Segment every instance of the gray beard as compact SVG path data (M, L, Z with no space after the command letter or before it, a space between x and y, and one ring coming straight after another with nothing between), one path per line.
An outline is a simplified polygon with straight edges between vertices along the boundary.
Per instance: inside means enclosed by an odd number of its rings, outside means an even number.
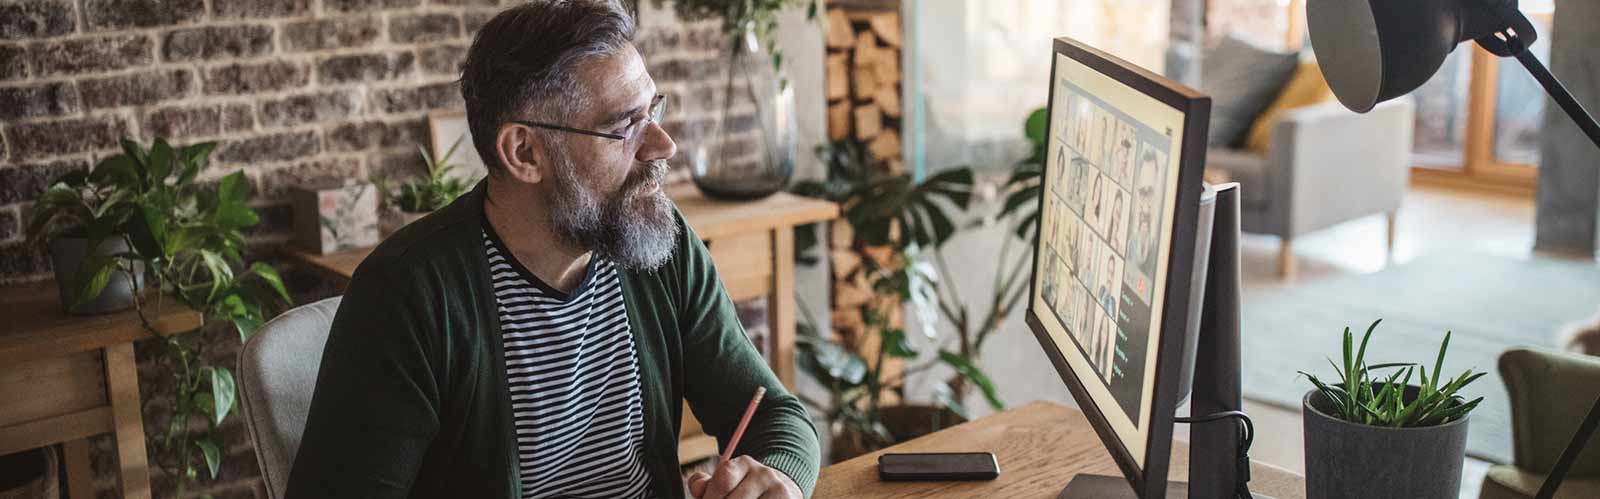
M627 270L648 271L658 268L672 256L680 230L674 217L670 201L661 190L642 199L636 192L651 181L662 183L668 169L664 161L656 161L632 173L618 190L603 199L584 187L577 177L575 165L564 159L556 170L556 182L550 196L547 213L549 224L565 243L593 252Z

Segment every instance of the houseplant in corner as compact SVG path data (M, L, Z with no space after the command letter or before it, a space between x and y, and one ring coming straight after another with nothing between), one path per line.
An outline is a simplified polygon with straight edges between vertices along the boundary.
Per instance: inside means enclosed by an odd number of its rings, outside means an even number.
M246 263L243 229L257 224L259 215L246 203L252 187L241 171L208 183L200 180L215 142L175 148L159 137L148 150L128 139L121 140L123 153L103 160L90 171L70 174L56 182L37 200L28 232L35 242L64 233L85 233L89 247L100 247L104 241L117 241L125 250L110 254L92 254L84 260L78 301L91 300L103 292L112 276L142 277L153 292L136 294L134 303L145 328L158 337L140 348L157 347L152 363L161 376L171 377L143 399L146 420L166 429L150 441L155 461L175 482L177 497L206 468L215 479L225 450L218 430L235 405L235 383L230 370L221 364L232 356L214 352L217 347L204 331L210 325L227 324L244 340L270 316L269 307L290 301L276 269L262 262ZM192 331L161 331L150 322L146 310L179 305L201 312L202 326Z
M918 183L908 174L879 174L858 143L845 141L818 148L832 174L831 181L797 183L795 193L837 201L854 233L854 251L864 254L857 270L872 295L846 308L849 314L861 317L859 331L824 333L808 315L798 331L799 366L829 390L829 401L801 399L825 415L833 434L830 458L838 461L907 440L965 420L968 411L947 385L937 385L932 406L895 400L908 377L941 364L955 371L957 381L978 387L992 408L1004 408L993 384L965 349L949 349L934 327L939 319L939 273L928 258L956 232L947 208L965 209L971 197L972 170L964 168L943 171ZM907 305L918 315L919 330L909 331L896 318ZM797 256L816 244L816 237L808 236L797 239ZM928 358L900 370L888 366L895 361L910 362Z
M419 151L427 169L426 175L419 178L411 178L396 183L375 174L370 180L378 189L384 206L388 209L382 216L382 233L387 235L433 211L445 206L473 187L477 180L467 180L450 174L457 167L449 162L458 148L462 143L464 137L457 139L445 153L436 159L419 145Z
M1367 344L1381 319L1371 324L1358 345L1353 345L1353 334L1347 327L1343 334L1342 363L1331 362L1340 381L1329 384L1311 374L1301 371L1315 387L1303 399L1307 490L1309 499L1375 498L1380 497L1413 498L1458 497L1468 428L1468 415L1483 399L1467 401L1458 395L1460 390L1485 374L1468 370L1451 379L1441 373L1451 334L1446 333L1430 372L1425 364L1406 363L1366 364Z

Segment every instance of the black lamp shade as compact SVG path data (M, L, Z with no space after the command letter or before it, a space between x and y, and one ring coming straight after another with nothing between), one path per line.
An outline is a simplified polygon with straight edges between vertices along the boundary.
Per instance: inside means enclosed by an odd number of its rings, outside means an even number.
M1406 94L1426 82L1440 67L1448 54L1461 42L1486 34L1478 16L1472 14L1474 0L1308 0L1307 19L1312 46L1324 75L1334 94L1343 105L1356 112L1367 112L1380 102Z

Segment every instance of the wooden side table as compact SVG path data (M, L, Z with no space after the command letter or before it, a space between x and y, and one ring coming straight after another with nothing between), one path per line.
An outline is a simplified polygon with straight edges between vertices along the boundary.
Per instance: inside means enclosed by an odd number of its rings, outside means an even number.
M144 328L135 310L95 316L74 316L63 313L55 286L50 283L12 285L0 290L0 309L5 311L0 324L0 455L62 442L71 499L91 499L94 495L87 437L103 433L114 434L120 497L147 499L151 494L133 341L155 337ZM160 313L145 311L159 331L189 331L201 325L201 314L168 299Z
M716 201L705 197L691 184L668 187L667 192L691 226L706 243L725 287L734 302L766 296L768 303L768 336L762 348L773 370L786 387L793 388L795 355L797 307L794 295L794 227L839 217L840 209L835 203L781 192L760 200L741 202ZM292 247L287 251L290 257L329 277L347 282L371 248L321 255ZM680 460L685 463L717 455L715 439L701 432L699 424L685 408L683 426L680 432Z

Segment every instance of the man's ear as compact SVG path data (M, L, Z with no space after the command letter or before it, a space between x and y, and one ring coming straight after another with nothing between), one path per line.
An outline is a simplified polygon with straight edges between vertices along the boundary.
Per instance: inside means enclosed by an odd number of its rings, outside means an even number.
M525 126L512 123L508 123L501 126L497 133L495 143L495 151L507 174L518 181L529 184L536 184L542 181L546 167L549 163L545 160L544 149L530 129Z

